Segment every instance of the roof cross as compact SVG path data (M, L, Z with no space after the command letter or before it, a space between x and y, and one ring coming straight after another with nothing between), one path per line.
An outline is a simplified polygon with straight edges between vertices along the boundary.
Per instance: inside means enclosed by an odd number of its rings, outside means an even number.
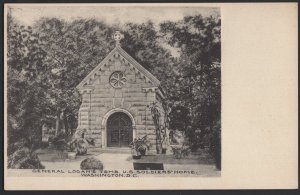
M116 31L113 35L112 38L116 41L116 45L120 45L120 40L124 38L124 36L120 31Z

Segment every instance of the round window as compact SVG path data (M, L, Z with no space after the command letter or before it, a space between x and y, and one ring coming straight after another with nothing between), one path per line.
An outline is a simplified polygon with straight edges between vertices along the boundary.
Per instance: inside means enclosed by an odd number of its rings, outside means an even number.
M125 75L122 73L124 72L118 71L114 72L113 72L110 77L109 81L111 85L115 88L121 88L125 85L126 79Z

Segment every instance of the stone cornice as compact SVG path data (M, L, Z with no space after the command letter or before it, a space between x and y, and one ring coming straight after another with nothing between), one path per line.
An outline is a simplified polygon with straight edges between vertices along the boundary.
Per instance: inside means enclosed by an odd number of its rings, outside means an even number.
M160 88L158 87L149 87L147 88L143 88L141 89L145 92L154 92L158 94L163 100L165 97L162 92Z
M80 94L89 93L91 93L94 89L94 87L83 87L85 88L80 88L79 91Z

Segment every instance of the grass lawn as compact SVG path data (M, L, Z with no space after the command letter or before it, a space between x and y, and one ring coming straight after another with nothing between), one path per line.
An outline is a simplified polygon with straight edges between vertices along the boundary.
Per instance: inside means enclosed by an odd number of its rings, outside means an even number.
M163 154L155 155L143 156L142 158L137 160L132 160L135 162L154 162L168 164L194 164L213 165L214 163L214 159L204 150L199 151L195 152L193 152L189 155L181 159L177 159L173 157L174 156L170 154L168 155Z
M141 159L132 159L132 157L129 153L125 161L139 162L143 163L144 162L154 162L168 164L199 164L210 165L214 164L214 160L210 154L206 151L206 150L202 149L196 152L192 152L187 156L181 159L177 159L172 156L174 155L168 154L148 155L144 156L143 155ZM63 162L69 159L67 157L67 152L65 152L61 154L59 154L59 152L52 149L46 149L48 148L44 149L41 149L37 151L38 156L41 161L52 162ZM112 156L118 155L117 153L105 152L100 152L102 151L95 152L89 151L87 155L76 156L76 159L71 161L80 161L88 157L95 156L99 155L103 153L111 153Z

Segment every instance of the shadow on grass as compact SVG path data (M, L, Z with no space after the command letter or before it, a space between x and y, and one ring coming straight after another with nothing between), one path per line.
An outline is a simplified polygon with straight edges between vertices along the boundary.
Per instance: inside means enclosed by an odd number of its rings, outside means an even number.
M198 164L209 165L213 165L215 162L212 156L207 152L203 150L204 151L200 151L193 153L193 152L187 156L181 159L177 159L171 154L166 154L150 155L142 156L142 158L137 160L132 159L132 157L128 157L128 161L138 162L145 163L155 163L174 164L185 164L183 165L192 164Z
M37 155L38 155L40 161L53 162L63 162L67 160L69 160L68 157L67 151L62 152L60 151L49 149L41 149L37 151ZM80 161L88 157L94 156L94 154L92 153L87 153L89 154L81 155L77 155L75 159L71 161Z

